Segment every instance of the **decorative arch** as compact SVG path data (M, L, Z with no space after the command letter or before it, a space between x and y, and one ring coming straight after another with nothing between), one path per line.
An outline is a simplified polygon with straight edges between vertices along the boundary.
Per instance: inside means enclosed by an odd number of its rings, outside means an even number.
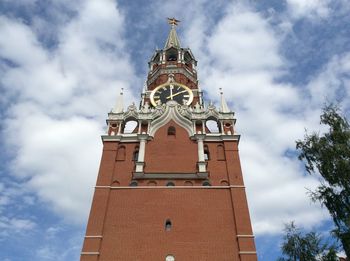
M229 182L226 180L221 180L220 185L223 186L229 186Z
M168 102L165 110L163 114L152 122L150 128L150 136L154 137L155 134L157 130L172 120L187 131L189 136L191 136L194 134L191 120L188 119L181 115L178 109L178 105L177 102L173 101L174 102L169 101L171 102Z
M120 146L119 146L117 150L117 155L116 160L119 161L124 161L125 159L126 149L124 145Z
M150 181L146 184L149 186L157 186L157 182L155 181Z
M224 147L222 144L218 144L220 145L217 145L217 160L225 160L225 156Z
M114 186L120 186L120 182L118 180L114 180L111 185Z
M193 182L189 181L185 181L184 184L184 186L193 186Z

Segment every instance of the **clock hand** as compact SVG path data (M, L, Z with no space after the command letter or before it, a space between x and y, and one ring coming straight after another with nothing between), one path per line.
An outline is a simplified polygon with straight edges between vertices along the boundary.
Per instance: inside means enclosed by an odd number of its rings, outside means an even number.
M173 85L170 85L170 99L173 100L173 94L172 89L173 91Z
M183 90L183 91L178 92L174 94L171 93L171 95L165 98L168 99L170 98L173 99L173 97L185 92L187 92L187 90Z

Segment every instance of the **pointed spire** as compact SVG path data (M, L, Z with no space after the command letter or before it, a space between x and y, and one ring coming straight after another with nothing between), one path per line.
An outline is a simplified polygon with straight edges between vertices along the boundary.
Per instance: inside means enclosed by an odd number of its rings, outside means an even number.
M168 23L171 25L171 29L169 35L165 44L164 49L166 49L170 47L180 48L180 42L177 35L175 28L178 24L181 21L174 19L176 18L166 18L168 19Z
M221 101L221 112L225 113L229 113L230 111L230 109L229 109L223 94L222 88L218 88L220 89Z
M122 113L124 109L123 96L123 89L122 87L119 95L120 96L118 96L116 104L112 111L114 113Z

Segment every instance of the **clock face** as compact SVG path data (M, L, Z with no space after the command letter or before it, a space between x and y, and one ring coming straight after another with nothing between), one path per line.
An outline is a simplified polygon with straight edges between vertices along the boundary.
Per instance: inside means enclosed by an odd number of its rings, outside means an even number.
M150 96L150 99L153 106L156 106L160 104L163 104L170 100L174 100L180 104L190 105L193 100L193 94L191 90L187 86L177 83L165 83L155 88L152 92Z

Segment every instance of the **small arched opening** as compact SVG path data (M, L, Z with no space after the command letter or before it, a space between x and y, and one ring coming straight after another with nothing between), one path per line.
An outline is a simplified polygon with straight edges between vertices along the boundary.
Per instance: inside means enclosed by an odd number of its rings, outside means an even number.
M169 61L177 61L178 52L176 48L170 48L166 53L166 60Z
M171 187L175 186L175 183L171 181L170 181L166 183L166 186Z
M206 121L206 126L210 133L218 133L220 132L219 125L217 121L213 119L210 119Z
M129 186L134 187L138 186L138 182L134 180L135 181L131 181L129 185Z
M203 182L202 185L205 186L211 186L211 183L207 180Z
M172 227L172 223L170 219L167 219L165 222L165 229L166 231L170 231Z
M223 145L217 145L217 160L225 160L225 154Z
M130 120L126 122L124 128L124 133L131 133L135 132L136 128L138 125L137 121L133 120Z
M119 146L117 150L117 155L116 160L119 161L124 161L125 159L125 154L126 154L125 150L125 146Z
M174 126L170 126L167 131L167 135L171 137L174 137L175 139L176 134L176 130Z

